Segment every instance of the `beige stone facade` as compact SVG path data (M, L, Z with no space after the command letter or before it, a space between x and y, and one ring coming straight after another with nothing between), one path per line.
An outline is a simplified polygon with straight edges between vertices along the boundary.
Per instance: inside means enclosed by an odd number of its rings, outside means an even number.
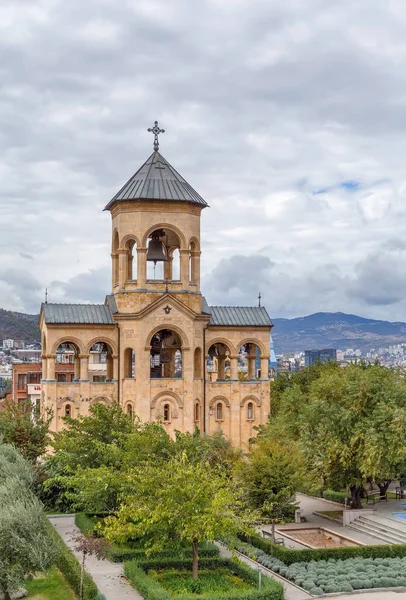
M206 203L167 162L157 150L106 207L112 215L112 289L103 305L70 305L42 304L40 322L42 336L42 406L52 408L54 414L52 428L57 432L63 425L62 418L65 414L86 415L94 402L119 402L125 411L134 413L144 421L160 419L168 431L193 431L195 427L210 434L220 428L234 444L246 447L256 425L266 422L269 411L269 389L268 368L271 322L263 307L208 307L200 291L200 216ZM73 354L75 377L73 382L58 382L55 378L55 365L67 347ZM91 362L96 350L105 368L103 377L92 375ZM152 242L162 251L163 260L152 263ZM246 367L245 380L241 381L241 364Z

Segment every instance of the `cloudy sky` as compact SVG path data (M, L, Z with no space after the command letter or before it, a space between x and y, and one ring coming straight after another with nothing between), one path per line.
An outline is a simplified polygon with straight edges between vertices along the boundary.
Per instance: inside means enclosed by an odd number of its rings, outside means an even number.
M254 304L260 290L271 317L294 317L318 311L343 311L376 318L406 321L406 4L399 0L235 0L1 0L0 15L0 307L37 313L47 286L51 302L102 302L110 284L110 215L101 209L152 151L152 138L146 130L156 118L166 130L161 141L161 152L211 205L202 215L203 259L203 290L211 304Z

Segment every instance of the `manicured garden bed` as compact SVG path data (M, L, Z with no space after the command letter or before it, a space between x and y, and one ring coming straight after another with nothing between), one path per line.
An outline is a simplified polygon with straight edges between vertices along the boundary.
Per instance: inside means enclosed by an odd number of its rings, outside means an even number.
M400 587L406 587L406 557L400 558L369 558L357 557L344 560L334 559L305 562L299 562L288 565L280 560L249 544L244 544L238 547L238 551L248 556L267 568L293 582L313 595L320 595L327 593L350 592L354 590Z
M261 588L258 587L258 573L253 569L235 560L214 558L212 559L200 559L199 564L199 576L197 580L192 580L192 562L185 560L159 560L131 561L124 563L124 570L125 574L139 592L143 595L146 600L170 600L175 597L183 600L208 599L213 600L217 598L224 600L283 600L283 587L277 582L266 577L262 577Z

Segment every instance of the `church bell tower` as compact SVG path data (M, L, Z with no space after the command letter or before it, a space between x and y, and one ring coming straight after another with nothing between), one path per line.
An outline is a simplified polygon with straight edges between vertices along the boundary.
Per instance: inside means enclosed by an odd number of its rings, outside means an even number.
M165 132L156 123L148 130L154 134L153 152L141 167L125 184L106 206L112 216L112 289L119 313L137 313L154 301L159 293L168 292L197 313L201 313L200 270L200 217L202 209L208 206L205 201L167 161L159 151L159 135Z

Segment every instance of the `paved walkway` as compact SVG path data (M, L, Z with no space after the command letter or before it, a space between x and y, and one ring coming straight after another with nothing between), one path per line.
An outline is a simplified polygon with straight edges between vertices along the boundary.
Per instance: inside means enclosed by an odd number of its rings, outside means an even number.
M86 570L92 577L98 588L105 596L107 600L143 600L143 598L129 583L123 576L123 568L122 563L113 563L108 560L100 560L91 555L86 560ZM74 522L74 517L70 516L63 516L59 517L50 517L50 521L69 548L71 548L80 562L82 556L73 550L72 536L80 533Z

